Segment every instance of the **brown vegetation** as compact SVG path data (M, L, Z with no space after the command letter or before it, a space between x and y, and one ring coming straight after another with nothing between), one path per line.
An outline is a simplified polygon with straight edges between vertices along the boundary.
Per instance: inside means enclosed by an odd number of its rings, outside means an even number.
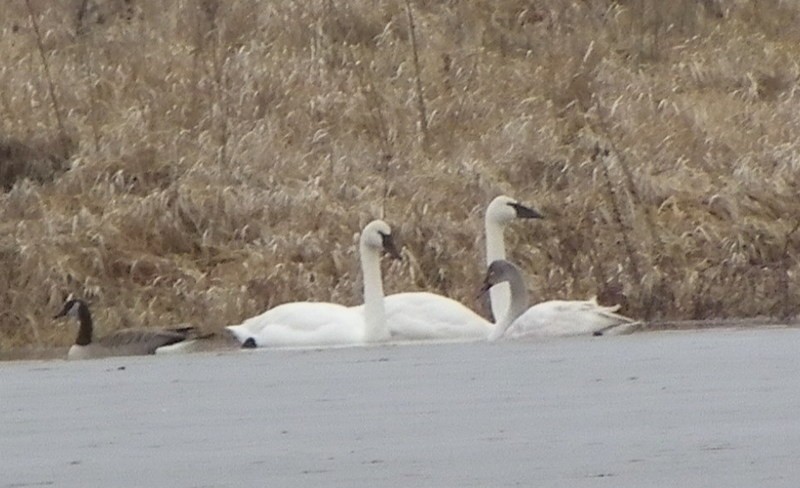
M483 271L482 215L487 202L504 192L540 209L548 220L516 223L508 234L512 258L528 272L536 298L598 296L623 303L626 315L652 318L787 317L798 313L800 115L800 5L777 0L573 1L476 0L472 1L330 0L301 1L5 0L0 28L0 301L0 348L66 345L73 335L48 319L69 292L91 299L100 328L191 322L209 328L236 322L287 300L317 299L354 304L361 298L354 235L370 218L385 215L405 245L406 260L386 273L387 292L422 289L440 292L480 309L473 297Z

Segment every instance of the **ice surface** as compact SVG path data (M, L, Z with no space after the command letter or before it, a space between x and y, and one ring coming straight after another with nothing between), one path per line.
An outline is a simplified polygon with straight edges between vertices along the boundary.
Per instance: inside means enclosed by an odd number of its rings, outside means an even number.
M523 343L478 343L347 348L316 351L263 350L178 356L119 358L78 362L7 362L0 365L0 487L232 487L255 486L286 487L486 487L793 487L800 484L800 329L755 329L647 333L621 337L569 338Z

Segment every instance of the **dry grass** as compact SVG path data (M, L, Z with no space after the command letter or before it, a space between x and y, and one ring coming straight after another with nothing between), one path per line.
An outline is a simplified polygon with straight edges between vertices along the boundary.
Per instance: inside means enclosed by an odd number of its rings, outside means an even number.
M543 210L547 221L517 223L508 235L513 257L531 276L531 287L539 298L598 296L623 303L627 315L652 318L787 317L797 314L800 205L797 198L800 175L799 6L786 1L562 1L482 0L454 2L352 0L280 1L30 0L32 17L24 0L7 0L0 30L0 226L0 348L67 345L73 333L48 319L70 291L91 299L101 328L192 322L212 328L238 321L284 301L309 298L355 304L361 299L354 234L371 218L384 214L399 234L409 258L386 274L387 291L425 289L444 293L480 309L473 296L482 273L482 216L484 206L498 193L508 193Z

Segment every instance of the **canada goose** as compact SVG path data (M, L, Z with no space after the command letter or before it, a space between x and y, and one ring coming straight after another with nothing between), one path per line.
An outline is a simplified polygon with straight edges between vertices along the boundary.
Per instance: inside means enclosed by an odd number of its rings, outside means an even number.
M69 348L67 359L85 359L115 356L144 355L155 354L158 348L178 343L186 340L197 330L191 326L168 329L123 329L112 333L96 340L93 337L93 323L90 311L87 303L80 299L68 299L60 312L54 316L54 320L66 316L77 318L81 323L75 343Z
M427 292L405 292L390 295L385 298L386 322L393 338L408 340L449 339L485 339L494 328L494 324L482 317L460 302L438 294ZM498 196L488 205L485 216L486 246L487 259L505 259L505 249L503 233L505 226L515 219L526 219L543 218L539 212L507 196ZM491 294L492 307L495 317L500 317L508 305L508 285L500 285L492 289Z
M620 306L600 306L595 299L584 301L574 301L554 300L535 304L529 308L527 290L520 270L513 264L505 260L496 260L490 264L482 288L483 292L500 283L509 282L511 293L511 301L508 309L489 336L490 342L502 337L511 338L546 336L561 336L593 334L626 324L633 324L634 320L616 313Z
M382 250L398 260L400 257L393 240L391 229L384 221L374 220L364 227L360 239L360 257L363 275L364 305L360 308L343 306L339 304L322 302L295 302L283 304L273 308L240 324L227 327L245 347L315 346L361 344L388 340L390 335L385 323L384 300L380 261Z

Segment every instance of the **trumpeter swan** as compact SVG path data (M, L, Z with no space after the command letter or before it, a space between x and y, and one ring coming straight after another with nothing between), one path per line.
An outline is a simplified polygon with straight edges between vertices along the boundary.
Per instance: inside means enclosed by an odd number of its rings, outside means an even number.
M493 328L493 324L459 302L438 294L426 292L406 292L389 295L385 298L386 320L392 336L399 339L412 340L445 339L450 338L485 339ZM493 259L501 259L505 257L505 250L503 232L505 225L517 218L542 218L540 213L507 196L498 196L488 205L485 217L486 243L486 254ZM492 307L495 311L495 304L500 303L499 307L504 310L502 303L505 298L507 307L507 290L505 296L500 289L500 293L492 293ZM495 317L501 314L494 313Z
M486 260L486 266L490 265L493 261L506 258L504 231L506 225L518 218L527 219L543 218L539 212L520 203L509 196L502 195L495 198L487 208L485 216ZM502 319L510 303L510 292L508 284L502 282L490 290L490 296L492 315L496 322Z
M265 347L333 345L338 344L361 344L388 340L390 335L385 322L384 301L380 262L382 250L399 259L399 254L395 248L390 226L381 220L376 220L366 225L361 234L359 250L363 277L364 308L348 307L334 303L316 302L295 302L280 305L240 324L227 327L243 345Z

